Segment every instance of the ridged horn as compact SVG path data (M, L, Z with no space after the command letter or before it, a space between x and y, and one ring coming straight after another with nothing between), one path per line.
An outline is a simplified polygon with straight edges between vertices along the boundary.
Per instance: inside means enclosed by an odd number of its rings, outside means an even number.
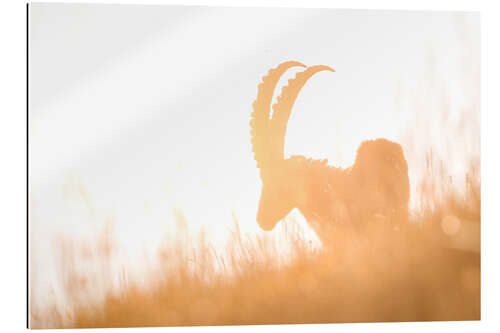
M252 148L256 162L262 176L264 168L274 159L278 156L269 146L270 116L271 104L275 88L282 75L289 69L296 66L307 67L303 64L295 61L289 61L283 63L272 69L262 78L262 82L259 84L257 97L253 104L253 111L251 115L250 125L251 129L250 131L251 135Z
M299 73L292 79L288 80L288 85L283 88L281 95L277 98L277 102L273 106L273 116L270 125L270 142L271 148L279 159L284 159L284 146L287 126L291 111L298 94L307 81L316 73L327 70L334 72L334 69L323 65L310 66L304 71Z

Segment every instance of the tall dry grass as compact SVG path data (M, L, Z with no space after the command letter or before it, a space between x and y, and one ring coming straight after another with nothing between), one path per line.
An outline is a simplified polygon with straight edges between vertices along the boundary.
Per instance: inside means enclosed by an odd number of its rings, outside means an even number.
M448 183L429 182L422 184L423 198L429 202L413 213L411 223L397 229L387 228L373 221L362 234L338 234L335 246L316 247L303 237L305 232L291 218L283 222L286 226L279 235L265 234L252 239L241 234L236 218L230 238L223 253L217 252L202 233L197 238L182 236L166 243L158 255L157 262L144 279L130 279L125 276L114 282L109 268L114 256L112 232L108 232L94 245L64 241L61 245L65 289L72 302L54 306L44 312L32 307L31 322L34 328L51 327L66 328L201 325L273 324L453 320L480 320L480 182L478 165L473 165L467 177L467 189L459 193ZM92 272L77 270L79 261L93 259L99 262L98 269ZM176 214L182 227L182 214Z

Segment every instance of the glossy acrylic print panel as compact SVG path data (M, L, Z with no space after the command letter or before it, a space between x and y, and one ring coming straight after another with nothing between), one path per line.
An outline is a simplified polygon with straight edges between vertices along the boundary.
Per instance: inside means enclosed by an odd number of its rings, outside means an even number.
M480 320L480 160L479 13L447 12L270 8L238 8L142 5L42 4L29 4L29 327L34 328L68 328L427 321Z

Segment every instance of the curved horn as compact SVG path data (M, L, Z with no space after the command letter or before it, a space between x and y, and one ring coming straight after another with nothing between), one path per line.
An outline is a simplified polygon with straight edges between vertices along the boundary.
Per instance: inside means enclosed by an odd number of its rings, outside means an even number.
M251 136L252 148L257 165L257 166L261 171L261 178L263 171L262 167L268 165L270 161L276 158L277 154L270 149L269 140L269 124L270 120L269 116L271 103L276 85L283 74L289 69L296 66L307 67L303 64L295 61L289 61L283 63L272 69L262 78L262 82L259 84L257 97L253 104L253 110L250 123L251 129Z
M283 88L281 94L278 98L276 103L273 106L273 115L271 123L270 135L271 139L272 149L280 159L284 159L284 149L286 130L292 107L300 91L307 81L315 74L321 71L325 71L326 70L334 72L334 69L324 65L310 66L304 71L299 73L292 79L288 80L288 85Z

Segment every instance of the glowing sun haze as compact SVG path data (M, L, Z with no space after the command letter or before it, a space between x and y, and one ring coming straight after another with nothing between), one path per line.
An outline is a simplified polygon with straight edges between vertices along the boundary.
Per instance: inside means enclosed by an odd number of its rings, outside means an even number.
M461 57L465 51L471 60L466 79L475 83L479 49L479 20L477 14L425 12L190 7L45 4L30 4L30 70L30 176L32 252L32 265L51 267L52 239L57 235L93 238L111 221L119 242L125 248L127 264L140 267L145 252L155 250L166 234L175 230L174 210L183 213L190 229L197 230L203 226L209 238L218 244L223 242L236 214L244 233L261 233L255 220L261 184L250 146L249 120L258 85L269 69L284 61L295 60L310 65L328 65L337 71L319 73L308 82L295 103L287 130L285 155L298 154L316 158L328 158L330 164L346 167L353 163L357 147L363 140L383 137L400 143L419 119L426 128L421 150L435 144L437 151L451 149L439 140L442 129L433 125L440 116L426 96L419 96L423 84L432 76L443 80L450 101L450 118L459 117L463 107L478 101L475 90L464 96ZM478 148L475 141L468 147L458 149L458 160ZM406 152L411 174L417 174L420 167ZM280 87L298 71L290 70L280 82ZM418 101L421 114L416 118L414 101ZM458 173L466 167L458 163L452 163ZM40 279L51 280L50 269ZM479 133L464 134L466 140Z

